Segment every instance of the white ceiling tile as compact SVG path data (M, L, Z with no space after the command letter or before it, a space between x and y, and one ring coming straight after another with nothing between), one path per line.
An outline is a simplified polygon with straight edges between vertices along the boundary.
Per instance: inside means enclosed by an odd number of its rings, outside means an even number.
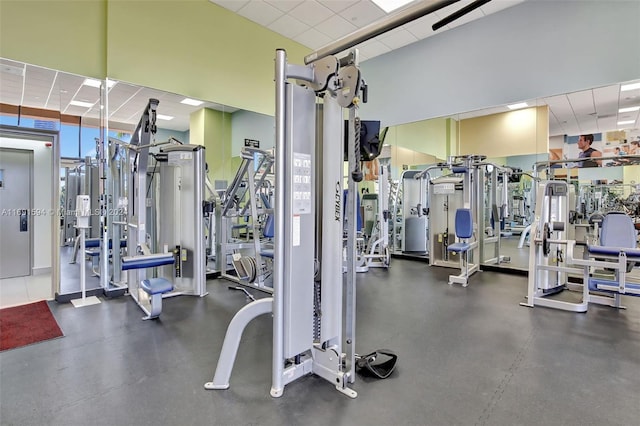
M298 6L288 12L289 15L297 19L310 26L314 26L327 19L334 13L332 11L314 0L308 0L303 2Z
M264 1L252 0L237 11L238 14L261 25L266 26L273 22L284 14L282 12Z
M571 105L574 113L579 122L582 121L582 117L596 114L593 98L593 94L592 90L587 90L567 94L568 98Z
M603 117L617 114L619 108L619 104L618 100L619 96L619 87L618 85L604 87L593 89L593 97L598 118L605 118Z
M284 15L279 18L268 26L268 28L274 31L279 33L288 38L293 39L297 36L306 31L310 29L310 27L302 22L288 15Z
M479 8L485 13L483 14L488 15L510 7L514 6L523 2L525 0L493 0L486 4Z
M286 13L287 12L298 6L304 2L304 0L266 0L266 2Z
M441 18L443 18L455 12L472 3L475 0L461 0L457 2L436 11L436 14Z
M440 19L437 15L433 14L429 14L419 19L405 25L406 29L419 39L426 38L436 33L432 29L432 25Z
M448 24L449 28L452 28L463 25L477 19L484 17L484 14L478 9L476 9L451 22Z
M362 0L342 11L341 15L350 22L358 27L363 27L385 16L385 13L371 2Z
M332 15L330 18L318 24L315 28L333 39L338 39L359 29L354 25L347 21L339 15Z
M360 51L365 55L371 58L385 53L389 52L391 49L382 43L376 40L370 40L358 46L359 51Z
M322 4L326 7L337 13L342 11L358 2L360 0L316 0Z
M418 38L408 31L404 29L395 29L379 37L378 36L378 40L387 46L392 49L396 49L405 46L414 42L418 40Z
M210 0L211 2L230 10L234 12L236 12L241 8L246 5L249 1L250 0Z
M313 28L311 28L295 38L298 42L313 49L317 49L326 45L332 41L331 38Z

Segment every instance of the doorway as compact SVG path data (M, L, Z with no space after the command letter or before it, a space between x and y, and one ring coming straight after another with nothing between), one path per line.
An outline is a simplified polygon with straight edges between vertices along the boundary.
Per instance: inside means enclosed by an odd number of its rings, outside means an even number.
M32 200L33 151L0 147L0 279L28 276L32 274L32 224L31 216L33 211Z
M59 155L58 132L38 129L28 129L10 126L0 125L0 308L19 305L41 300L49 300L53 298L54 290L59 283L59 254L57 248L59 241Z

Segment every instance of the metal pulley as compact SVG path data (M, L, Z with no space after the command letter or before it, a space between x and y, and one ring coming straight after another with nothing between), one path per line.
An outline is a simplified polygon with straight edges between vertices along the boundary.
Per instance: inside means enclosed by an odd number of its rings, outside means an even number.
M361 87L360 70L354 65L350 65L341 68L338 72L338 78L340 86L336 92L336 98L339 105L344 108L348 108L353 105L359 103L359 98L358 98Z

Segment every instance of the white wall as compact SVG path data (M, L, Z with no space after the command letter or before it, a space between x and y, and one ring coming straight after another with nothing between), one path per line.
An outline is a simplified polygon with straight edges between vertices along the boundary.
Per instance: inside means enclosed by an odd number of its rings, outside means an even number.
M640 2L636 0L621 0L615 1L529 0L520 4L366 61L362 65L362 75L369 86L369 101L360 108L363 119L379 119L387 126L438 117L547 96L566 93L640 78Z
M47 214L31 216L33 227L33 248L34 252L33 263L33 269L35 273L42 272L49 272L52 267L52 241L53 235L50 211L53 208L57 216L57 205L52 205L53 192L52 185L52 156L54 151L53 147L46 147L44 142L40 140L31 140L0 137L0 147L29 150L33 150L33 209L46 212Z

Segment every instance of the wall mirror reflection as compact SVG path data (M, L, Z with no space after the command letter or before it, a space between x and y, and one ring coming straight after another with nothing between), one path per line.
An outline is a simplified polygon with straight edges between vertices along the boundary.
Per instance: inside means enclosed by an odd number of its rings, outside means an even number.
M114 273L113 264L127 255L126 242L118 252L109 246L106 270L101 259L101 233L106 228L113 230L126 220L130 178L126 146L139 136L136 129L150 99L158 100L155 122L157 130L150 141L152 155L171 145L202 145L206 147L201 176L208 185L203 191L207 200L217 191L223 193L231 183L242 163L242 152L248 141L252 150L269 152L274 142L273 117L216 104L118 81L102 81L13 61L1 59L2 83L0 91L0 123L2 127L2 171L3 201L14 180L11 167L3 165L14 151L28 153L31 176L24 191L30 204L25 207L3 206L3 209L42 213L28 216L29 223L24 255L19 255L27 261L24 269L3 277L3 304L8 306L53 297L63 302L78 297L84 264L86 295L98 295L116 288L121 277ZM87 195L90 215L85 234L85 252L80 249L76 198L80 195ZM159 163L152 156L147 175L150 200L160 193ZM213 223L204 222L211 228L201 231L207 257L214 251ZM4 252L17 251L7 245L12 238L3 236L3 259L11 259ZM174 178L177 186L187 181L180 171ZM159 213L150 209L150 230ZM106 216L108 221L100 222L105 209L115 214ZM116 241L126 239L124 230L117 235ZM20 233L20 215L15 215L17 229ZM177 198L170 203L189 204ZM107 208L100 198L110 200Z
M404 127L422 127L439 126L444 129L440 135L422 131L415 137L422 140L412 157L433 154L434 162L421 164L402 159L406 148L395 138L388 146L390 163L399 162L404 166L391 168L390 226L389 245L391 252L397 255L427 258L433 263L458 267L458 258L451 262L446 247L454 241L455 210L464 204L464 173L454 174L449 167L439 167L453 155L482 155L487 157L476 162L481 169L474 178L476 182L477 238L479 244L476 261L485 266L527 271L529 255L529 230L535 214L536 177L550 177L567 180L575 186L576 198L572 209L576 231L580 239L592 224L589 216L603 214L609 211L623 211L636 217L638 193L636 189L638 160L635 155L640 135L637 124L640 107L640 90L630 82L573 93L531 100L509 106L502 106L391 128L389 133L394 134ZM453 190L449 196L439 201L428 189L434 185L440 193L453 184L460 193L459 200L455 201L457 191ZM594 150L601 156L593 165L582 159ZM501 167L511 172L504 177L492 175ZM428 183L414 178L428 176ZM582 135L589 140L591 144L580 141Z

